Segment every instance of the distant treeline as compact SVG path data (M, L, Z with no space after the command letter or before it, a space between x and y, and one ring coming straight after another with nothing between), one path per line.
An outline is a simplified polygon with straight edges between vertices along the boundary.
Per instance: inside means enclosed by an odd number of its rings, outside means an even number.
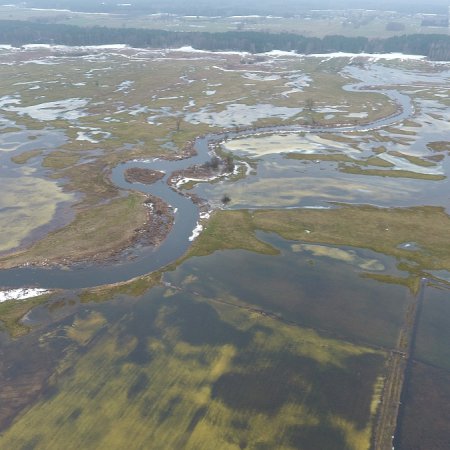
M7 21L0 21L0 44L7 44L15 46L40 43L74 46L84 45L126 44L133 47L150 48L175 48L183 46L191 46L197 49L216 51L232 50L259 53L275 50L294 51L302 54L335 52L339 51L357 53L363 52L372 53L402 52L406 54L423 55L432 60L450 60L450 36L434 34L418 34L399 36L383 39L370 39L362 37L327 36L323 38L307 37L286 33L232 31L220 33L196 32L177 32L157 30L126 28L83 27L55 24L44 24L22 21Z

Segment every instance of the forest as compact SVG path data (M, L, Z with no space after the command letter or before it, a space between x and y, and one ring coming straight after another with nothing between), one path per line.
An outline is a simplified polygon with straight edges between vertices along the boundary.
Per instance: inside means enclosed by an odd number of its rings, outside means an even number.
M191 46L199 50L218 51L244 51L252 53L262 53L274 50L293 51L301 54L324 53L334 52L371 53L402 52L401 53L425 56L432 60L450 61L450 36L437 34L417 34L398 36L382 39L371 39L363 37L328 36L322 38L308 37L290 33L279 33L236 31L215 33L203 32L178 32L130 28L86 27L57 24L44 24L22 21L2 20L0 24L0 44L18 46L29 44L49 44L75 46L92 45L121 44L142 48L175 48L183 46Z

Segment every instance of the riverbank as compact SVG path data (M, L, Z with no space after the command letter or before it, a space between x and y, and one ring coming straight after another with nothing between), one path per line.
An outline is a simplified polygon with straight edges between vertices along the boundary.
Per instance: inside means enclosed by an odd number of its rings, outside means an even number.
M28 249L0 258L0 269L7 269L17 267L68 267L110 263L122 260L124 254L130 259L134 248L145 246L156 246L160 244L170 231L173 221L173 214L168 206L160 199L154 196L133 192L126 197L113 200L104 205L80 212L72 223L67 226L48 235L42 240L35 243ZM83 234L83 240L77 239L77 246L73 245L75 235Z

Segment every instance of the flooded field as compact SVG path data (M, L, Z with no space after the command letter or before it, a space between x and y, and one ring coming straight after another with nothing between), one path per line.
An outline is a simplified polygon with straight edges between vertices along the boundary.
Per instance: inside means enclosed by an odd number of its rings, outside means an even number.
M2 194L0 206L0 284L1 356L0 361L0 447L21 449L101 448L284 449L385 449L395 434L395 448L445 448L449 440L445 386L450 371L450 356L446 344L450 320L449 117L449 66L416 58L368 57L327 55L303 56L274 52L249 65L239 53L208 53L188 49L152 51L119 46L82 48L27 46L0 49L0 167ZM125 170L135 167L159 172L158 180L148 185L122 179ZM174 221L166 237L160 229L170 216Z

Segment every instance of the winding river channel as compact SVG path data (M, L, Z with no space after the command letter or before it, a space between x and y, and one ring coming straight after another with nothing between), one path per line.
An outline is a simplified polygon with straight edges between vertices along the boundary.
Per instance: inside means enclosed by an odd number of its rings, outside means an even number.
M122 189L139 191L159 197L172 206L175 212L174 225L165 240L156 248L145 248L131 260L101 264L77 265L71 268L59 268L25 267L0 270L0 285L7 289L28 286L47 288L83 288L125 281L159 269L181 257L187 250L190 244L189 238L199 219L199 209L191 200L175 190L166 181L173 171L185 169L195 164L202 164L210 159L209 144L223 140L263 133L292 132L305 132L309 133L367 131L393 124L412 116L414 112L413 105L409 97L394 90L370 90L359 84L347 86L346 90L384 93L398 105L398 113L368 124L334 127L323 127L287 126L267 127L237 132L226 132L208 135L197 138L194 145L197 154L189 158L174 161L157 159L150 161L133 161L121 164L112 171L112 181ZM154 170L164 171L166 175L163 179L151 185L125 182L124 171L133 167L150 168Z

